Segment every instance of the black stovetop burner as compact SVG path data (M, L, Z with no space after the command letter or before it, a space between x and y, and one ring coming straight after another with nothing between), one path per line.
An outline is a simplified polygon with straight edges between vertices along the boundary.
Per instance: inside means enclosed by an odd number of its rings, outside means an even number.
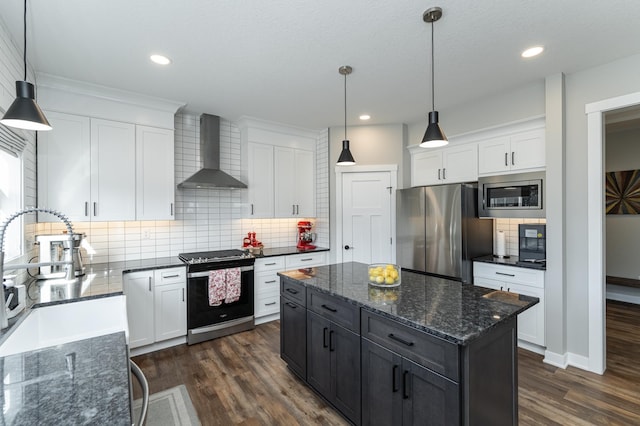
M186 263L192 264L210 263L249 258L252 258L252 255L242 250L236 249L232 249L230 250L221 250L185 253L179 254L179 259Z

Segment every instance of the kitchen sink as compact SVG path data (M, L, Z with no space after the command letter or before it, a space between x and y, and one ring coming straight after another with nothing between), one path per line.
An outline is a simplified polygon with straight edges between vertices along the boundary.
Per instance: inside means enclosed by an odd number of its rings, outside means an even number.
M129 339L126 310L126 300L124 295L112 296L46 306L32 309L22 321L16 325L14 329L0 346L0 356L5 356L62 344L108 334L124 331L127 343Z

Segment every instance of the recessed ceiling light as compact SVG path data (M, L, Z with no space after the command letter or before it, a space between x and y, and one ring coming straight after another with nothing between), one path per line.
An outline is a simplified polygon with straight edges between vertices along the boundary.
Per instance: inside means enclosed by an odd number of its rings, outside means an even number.
M155 54L150 56L150 60L155 63L158 64L163 65L167 65L171 63L171 61L168 57L161 55Z
M360 120L369 120L371 118L370 115L364 114L359 116Z
M542 53L545 47L541 46L534 46L523 51L521 55L524 58L528 58L536 56Z

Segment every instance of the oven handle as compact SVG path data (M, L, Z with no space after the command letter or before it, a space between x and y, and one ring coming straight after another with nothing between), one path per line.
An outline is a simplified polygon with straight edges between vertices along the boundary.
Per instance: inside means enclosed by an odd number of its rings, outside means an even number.
M196 278L209 276L210 271L203 271L201 272L190 273L186 275L189 278ZM254 266L244 266L240 268L241 272L253 271L254 270ZM225 268L216 268L219 269L227 269ZM215 269L210 269L213 270L217 270Z
M254 316L249 316L251 317L246 317L234 320L227 321L216 325L202 327L194 329L188 330L192 334L199 334L224 329L230 327L248 322L254 321Z

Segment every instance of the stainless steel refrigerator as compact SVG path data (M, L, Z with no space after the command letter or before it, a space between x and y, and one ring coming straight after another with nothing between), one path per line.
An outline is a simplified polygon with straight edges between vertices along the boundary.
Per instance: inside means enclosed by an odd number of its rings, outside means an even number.
M472 283L473 279L472 258L493 253L493 221L489 219L479 219L477 213L477 183L466 183L410 188L397 191L397 262L402 268L451 278L467 283Z

